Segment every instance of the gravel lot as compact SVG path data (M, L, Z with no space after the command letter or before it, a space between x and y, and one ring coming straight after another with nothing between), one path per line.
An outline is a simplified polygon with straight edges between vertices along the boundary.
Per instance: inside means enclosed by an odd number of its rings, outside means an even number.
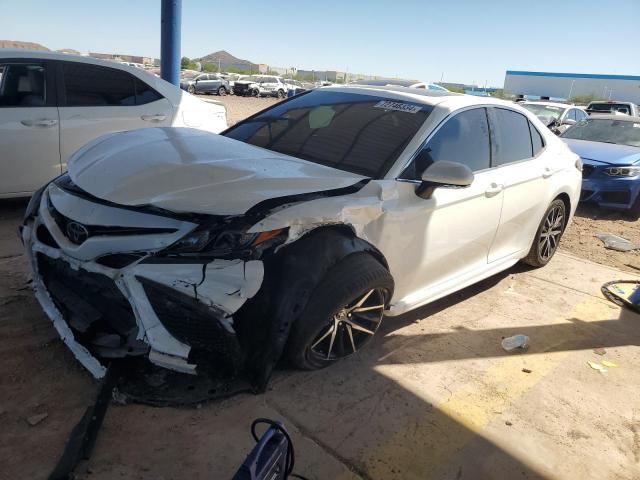
M218 101L224 104L227 109L227 117L228 125L231 126L243 119L280 101L274 97L262 97L258 98L252 97L241 97L233 95L220 96L214 95L195 95L199 98L206 101Z

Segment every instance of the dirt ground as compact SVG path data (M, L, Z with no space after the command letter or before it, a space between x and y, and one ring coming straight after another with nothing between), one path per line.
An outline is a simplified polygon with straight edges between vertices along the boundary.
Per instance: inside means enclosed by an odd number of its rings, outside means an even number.
M631 218L627 214L609 210L600 209L594 206L586 206L580 205L573 222L564 234L561 243L561 248L581 258L605 265L609 265L623 270L640 273L640 250L625 252L620 252L603 248L603 242L594 235L605 233L617 235L627 239L636 245L640 247L640 220Z
M78 479L229 479L254 444L248 429L252 419L262 416L284 421L296 445L297 471L312 479L563 479L630 480L640 478L640 403L636 391L640 380L640 317L605 301L598 290L603 282L619 278L639 278L631 265L639 263L638 253L622 254L604 249L594 233L615 233L640 243L638 222L582 208L562 241L563 251L544 269L528 270L518 266L385 325L368 350L334 367L313 373L278 369L266 395L245 394L192 408L155 408L141 405L111 406L90 461L80 464ZM46 478L59 458L69 434L95 395L96 383L64 346L30 291L27 265L16 233L25 201L4 201L0 203L0 467L0 479ZM222 97L234 115L247 115L275 101L270 99ZM530 349L507 355L500 347L501 338L522 332L530 337ZM604 374L593 370L586 363L606 359L620 365ZM42 413L48 415L33 426L27 421ZM595 348L605 348L605 358L593 353Z
M233 95L220 96L214 95L195 95L199 98L206 101L218 101L224 104L227 109L227 122L230 127L239 121L280 101L274 97L262 97L258 98L252 97L241 97Z

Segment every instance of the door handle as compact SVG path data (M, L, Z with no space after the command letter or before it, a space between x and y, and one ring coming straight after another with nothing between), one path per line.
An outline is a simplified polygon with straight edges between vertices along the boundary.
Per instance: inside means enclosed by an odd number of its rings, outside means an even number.
M54 119L43 119L35 120L25 119L20 122L23 126L34 127L51 127L57 125L58 121Z
M503 191L504 187L505 186L501 184L491 183L490 187L486 190L485 191L485 196L489 198L497 195Z
M557 171L558 170L553 170L553 169L549 167L545 167L545 168L542 175L543 178L548 178L554 175Z
M160 122L165 120L166 119L166 115L162 114L145 114L140 117L142 120L152 122Z

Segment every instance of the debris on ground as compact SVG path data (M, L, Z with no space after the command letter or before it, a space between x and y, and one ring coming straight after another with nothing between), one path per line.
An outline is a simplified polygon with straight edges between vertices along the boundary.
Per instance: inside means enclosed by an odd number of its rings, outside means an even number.
M618 366L616 363L606 360L602 360L601 362L605 367L614 368L618 368Z
M640 281L636 280L617 280L615 281L608 282L601 286L601 293L610 301L620 306L626 307L640 314Z
M607 368L599 363L590 361L587 361L588 364L592 369L600 371L602 373L603 373L607 372Z
M626 252L634 250L640 249L640 246L634 244L630 241L625 238L616 235L608 234L596 234L596 237L601 240L604 244L605 248L617 251Z
M505 351L510 352L516 349L525 349L528 347L529 337L523 334L519 334L510 337L504 338L501 343L502 347Z
M37 414L29 417L25 420L32 426L35 426L41 422L48 417L48 413L41 413L43 414Z
M600 347L601 348L595 348L592 352L598 355L602 355L601 356L606 354L606 350L605 349Z
M532 370L525 368L524 369L523 367L522 372L530 374L528 373L532 373Z
M507 420L506 422L505 420L505 425L510 426L514 425L513 424L512 422Z

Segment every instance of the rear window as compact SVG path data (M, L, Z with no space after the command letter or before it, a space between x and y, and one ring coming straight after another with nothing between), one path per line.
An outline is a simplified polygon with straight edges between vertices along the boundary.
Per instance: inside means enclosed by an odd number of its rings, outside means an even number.
M628 104L620 103L591 103L587 108L588 111L599 112L605 112L612 113L619 112L627 114L631 114L630 106Z
M406 101L398 101L373 95L366 95L343 92L312 91L275 106L237 125L225 132L226 136L254 145L316 163L374 178L382 178L430 114L432 106Z
M90 65L82 63L63 62L63 70L66 101L66 106L126 106L141 105L155 101L163 97L147 84L125 71L106 67Z

